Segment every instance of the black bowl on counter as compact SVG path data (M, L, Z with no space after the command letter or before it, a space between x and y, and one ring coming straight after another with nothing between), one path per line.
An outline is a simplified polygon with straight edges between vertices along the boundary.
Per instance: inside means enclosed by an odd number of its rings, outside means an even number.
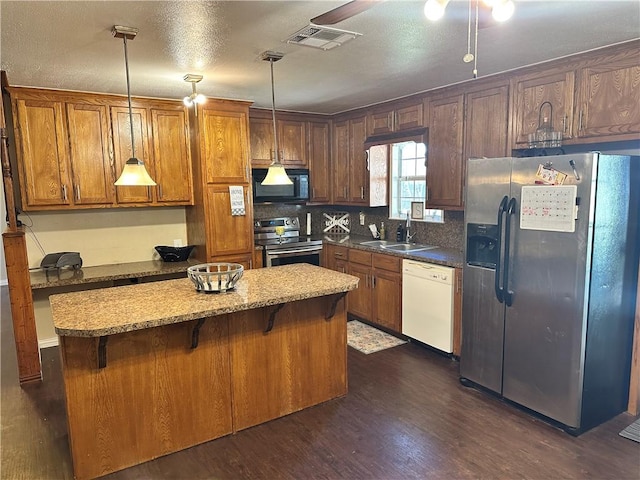
M180 247L166 246L156 246L154 247L164 262L179 262L186 261L191 253L191 252L195 246L193 245L189 245Z

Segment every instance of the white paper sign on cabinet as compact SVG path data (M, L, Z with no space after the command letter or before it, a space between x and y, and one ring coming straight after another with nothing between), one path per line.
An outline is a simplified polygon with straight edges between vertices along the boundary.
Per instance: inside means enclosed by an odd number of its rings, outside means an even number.
M242 186L229 186L231 215L234 216L241 216L245 215L244 191Z

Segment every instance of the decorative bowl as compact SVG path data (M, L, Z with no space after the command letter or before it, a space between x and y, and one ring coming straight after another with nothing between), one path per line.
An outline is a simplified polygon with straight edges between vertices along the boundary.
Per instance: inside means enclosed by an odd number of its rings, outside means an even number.
M191 253L195 245L188 245L180 247L166 246L156 246L154 247L164 262L177 262L186 261Z
M231 263L208 263L206 264L200 264L188 267L187 272L188 277L194 284L197 291L202 291L207 293L224 292L233 289L242 276L244 268L241 264Z

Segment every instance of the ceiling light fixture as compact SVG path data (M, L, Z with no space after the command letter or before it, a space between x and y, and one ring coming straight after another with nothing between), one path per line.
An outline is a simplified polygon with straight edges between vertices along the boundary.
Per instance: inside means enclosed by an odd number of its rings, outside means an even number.
M280 161L279 146L278 142L276 121L275 108L274 78L273 71L273 63L283 58L284 54L278 52L266 51L261 54L261 59L270 62L271 80L272 106L272 114L274 142L275 149L272 162L268 169L267 175L261 183L263 185L290 185L293 183L287 174L285 169Z
M450 0L427 0L424 7L424 14L429 20L436 21L443 17L446 7Z
M206 97L202 94L198 94L196 90L196 84L200 82L203 78L203 75L191 74L186 74L183 78L184 81L192 84L192 94L184 97L183 101L185 106L190 107L196 104L202 104L206 102Z
M138 29L130 27L120 26L115 25L112 29L112 35L116 38L122 38L124 43L125 62L126 74L129 116L132 156L127 160L120 176L115 183L116 186L155 186L156 184L149 175L146 169L143 161L135 157L135 147L133 119L131 100L127 45L127 40L133 40L138 33Z
M514 14L515 6L512 0L495 0L492 4L492 16L496 21L501 22L508 20Z
M508 19L514 14L515 6L512 0L483 0L483 3L492 9L492 16L497 21L502 22ZM430 20L435 21L440 19L444 14L447 6L450 0L427 0L424 6L424 15Z

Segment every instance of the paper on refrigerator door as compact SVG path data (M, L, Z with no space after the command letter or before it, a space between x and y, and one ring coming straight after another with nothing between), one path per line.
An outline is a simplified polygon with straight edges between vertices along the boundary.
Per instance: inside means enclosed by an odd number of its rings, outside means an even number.
M577 215L577 185L567 186L523 186L521 194L520 223L520 228L525 229L564 232L575 232L575 223Z
M234 216L241 216L245 215L245 211L244 192L242 186L229 186L231 215Z

